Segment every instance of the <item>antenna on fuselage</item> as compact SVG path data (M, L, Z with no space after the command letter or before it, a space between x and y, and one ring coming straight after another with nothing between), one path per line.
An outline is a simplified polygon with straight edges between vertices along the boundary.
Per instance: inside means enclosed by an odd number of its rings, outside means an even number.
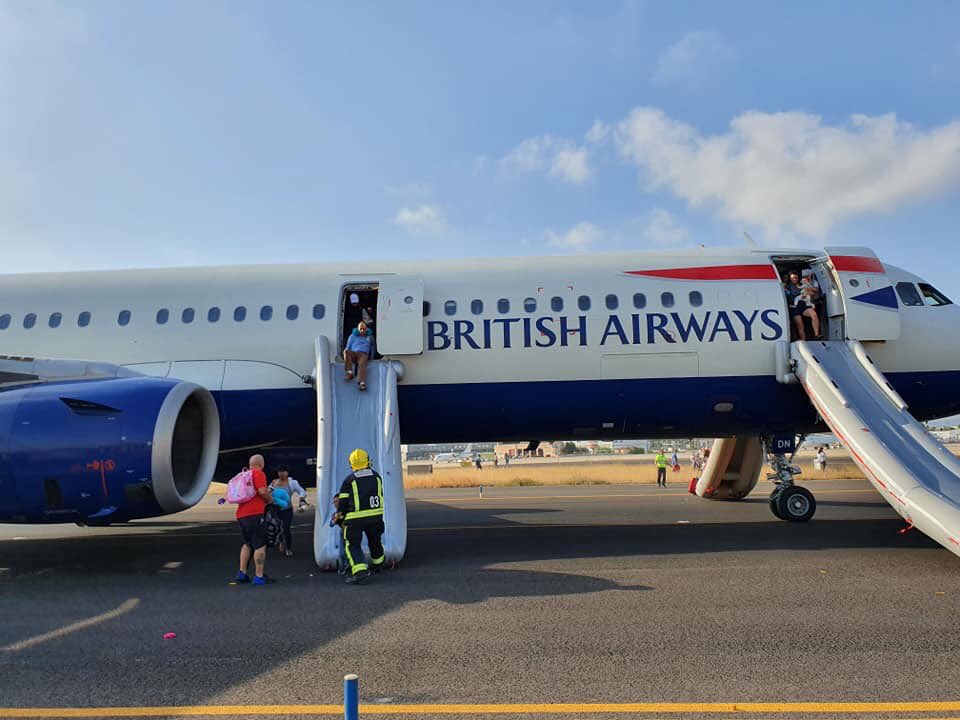
M747 231L743 231L743 234L746 240L748 246L754 248L758 247L757 244L752 237Z

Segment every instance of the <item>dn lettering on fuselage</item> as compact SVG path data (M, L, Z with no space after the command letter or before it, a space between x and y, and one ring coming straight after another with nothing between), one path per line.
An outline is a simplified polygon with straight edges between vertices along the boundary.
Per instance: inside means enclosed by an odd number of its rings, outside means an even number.
M595 343L602 347L616 345L642 345L732 342L776 341L784 335L777 308L762 310L710 310L698 313L634 313L627 316L612 314L603 319L599 318L588 319L586 315L570 316L517 317L474 320L432 320L427 322L427 350L479 350L521 348L582 347Z

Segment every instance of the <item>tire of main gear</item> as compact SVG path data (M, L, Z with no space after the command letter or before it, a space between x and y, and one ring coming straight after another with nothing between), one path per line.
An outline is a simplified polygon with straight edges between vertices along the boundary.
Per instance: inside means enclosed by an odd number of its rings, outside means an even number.
M769 506L773 515L779 519L783 520L785 518L780 513L778 506L778 501L781 489L778 485L771 493L769 499Z
M807 522L814 516L816 509L816 502L812 493L804 487L792 486L782 490L777 497L777 508L779 516L790 522Z

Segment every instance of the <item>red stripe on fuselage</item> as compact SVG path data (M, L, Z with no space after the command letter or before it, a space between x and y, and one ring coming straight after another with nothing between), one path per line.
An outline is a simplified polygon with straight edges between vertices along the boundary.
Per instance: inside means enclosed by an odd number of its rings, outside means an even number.
M877 258L857 256L830 256L830 260L835 270L839 272L885 273L885 269L883 265Z
M626 271L627 275L654 277L667 279L716 281L729 280L779 280L776 271L772 265L764 264L754 265L733 265L634 271Z

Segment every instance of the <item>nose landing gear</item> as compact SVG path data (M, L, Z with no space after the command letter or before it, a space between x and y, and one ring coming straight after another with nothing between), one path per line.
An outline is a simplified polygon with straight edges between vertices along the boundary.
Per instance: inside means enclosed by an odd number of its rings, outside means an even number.
M794 484L794 477L801 472L799 467L793 466L787 458L783 452L774 452L769 455L771 459L770 466L773 472L767 474L767 479L775 482L775 487L771 494L769 503L771 511L777 518L792 522L807 522L814 516L816 509L816 501L812 493L805 488Z

